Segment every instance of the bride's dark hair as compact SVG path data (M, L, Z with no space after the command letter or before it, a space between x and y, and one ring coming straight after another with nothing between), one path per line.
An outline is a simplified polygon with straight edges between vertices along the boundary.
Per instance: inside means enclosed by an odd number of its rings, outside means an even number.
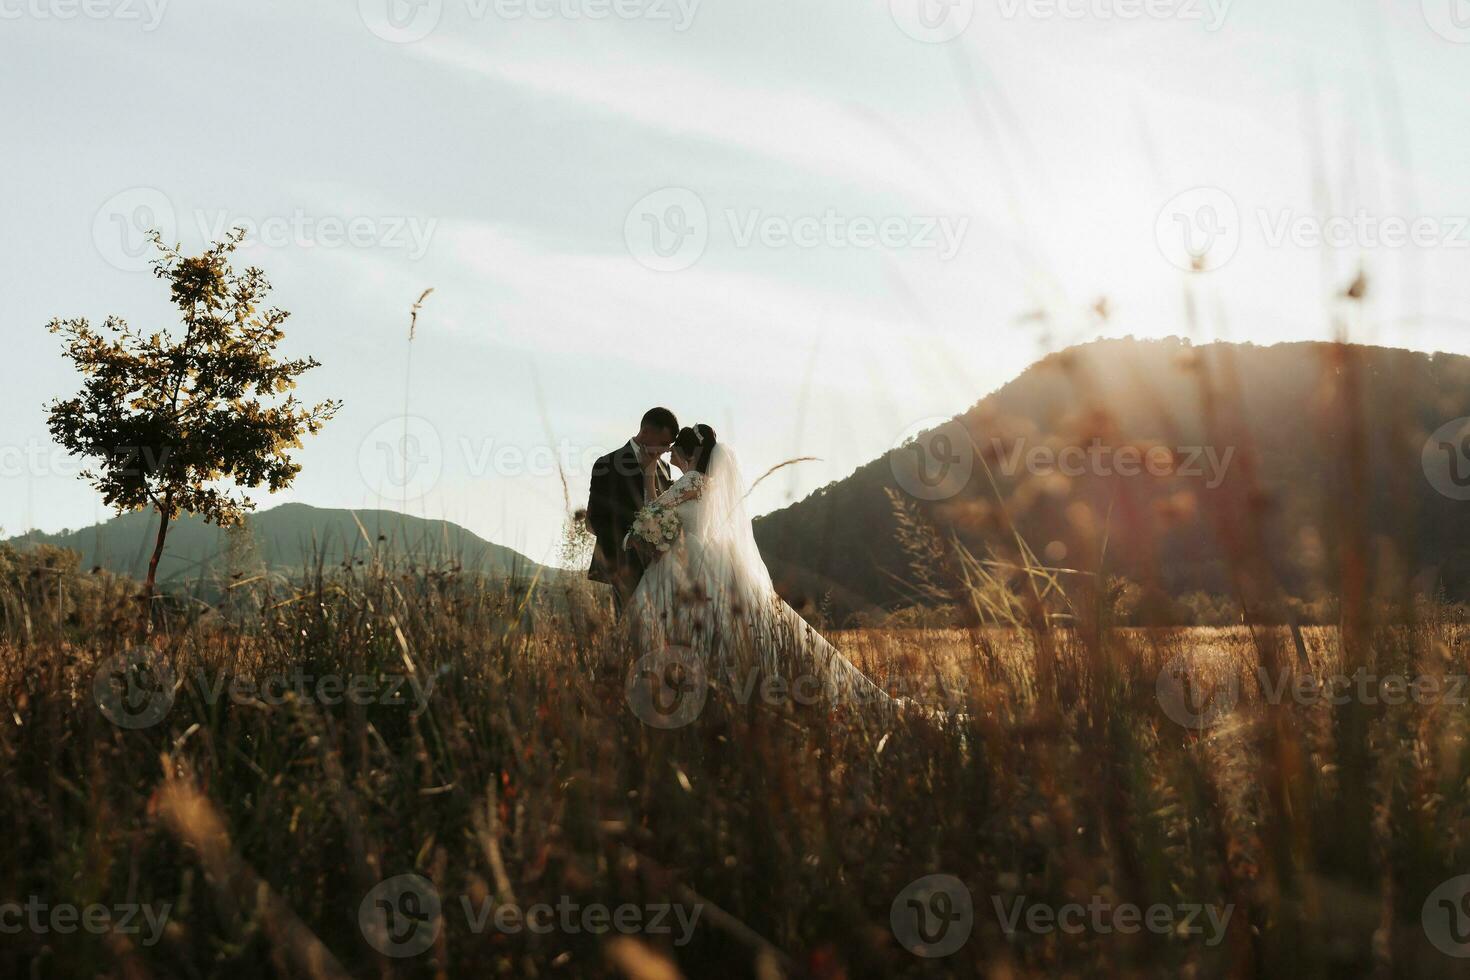
M674 440L673 445L690 463L691 469L708 475L713 451L717 443L716 433L710 426L701 423L692 428L686 427L680 430Z

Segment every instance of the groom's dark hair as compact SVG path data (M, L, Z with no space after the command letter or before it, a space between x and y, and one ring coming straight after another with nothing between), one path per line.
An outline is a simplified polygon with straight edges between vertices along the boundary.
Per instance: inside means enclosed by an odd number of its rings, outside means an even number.
M680 427L677 419L673 412L666 408L656 407L646 411L641 421L641 427L666 430L672 435L678 433Z

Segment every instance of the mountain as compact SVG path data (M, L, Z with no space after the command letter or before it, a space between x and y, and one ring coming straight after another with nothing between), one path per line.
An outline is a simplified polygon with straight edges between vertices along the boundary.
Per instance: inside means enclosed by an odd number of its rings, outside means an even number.
M366 558L372 544L384 558L434 563L458 562L467 570L499 575L513 573L528 575L546 571L522 554L482 539L458 525L388 511L323 509L292 502L246 517L247 536L218 528L190 515L176 520L169 533L159 569L160 586L187 584L203 578L242 571L251 574L265 570L290 576L316 564L318 556L327 566ZM17 546L48 544L81 552L83 569L98 567L120 574L143 578L157 530L157 516L150 512L131 512L90 528L47 535L35 531L10 541Z
M1456 601L1470 596L1470 429L1440 427L1470 415L1470 360L1462 356L1324 343L1192 345L1184 340L1139 341L1131 339L1098 341L1049 356L947 423L756 523L757 540L783 592L793 601L825 601L838 613L908 604L919 591L894 502L914 521L982 556L1010 557L1016 532L1050 566L1105 570L1176 598L1196 593L1234 595L1243 561L1259 560L1278 589L1299 598L1341 595L1345 588L1443 593Z

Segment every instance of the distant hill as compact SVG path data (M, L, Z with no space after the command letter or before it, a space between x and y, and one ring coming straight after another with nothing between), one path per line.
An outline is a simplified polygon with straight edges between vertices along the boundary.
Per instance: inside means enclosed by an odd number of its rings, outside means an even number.
M514 573L528 575L545 570L517 551L485 541L463 527L444 521L427 520L391 511L323 509L293 502L247 516L247 534L222 530L196 517L181 517L171 528L158 574L161 586L176 585L240 571L252 574L263 570L291 577L321 558L328 566L365 558L374 546L383 557L437 563L460 562L466 570L495 575ZM47 535L35 531L10 541L17 546L48 544L80 552L83 570L98 567L117 573L143 578L159 520L152 512L133 512L87 529Z
M1360 533L1370 587L1396 579L1423 593L1442 591L1451 599L1470 599L1470 503L1438 491L1427 476L1428 456L1470 497L1470 480L1425 445L1430 432L1470 412L1470 358L1365 346L1294 343L1271 346L1128 340L1097 341L1042 360L920 442L952 455L961 442L973 458L933 500L904 490L898 475L912 470L913 445L892 452L802 500L756 521L756 538L783 592L796 601L826 600L837 612L902 605L914 594L911 564L900 543L890 490L944 535L952 534L976 552L1010 539L1007 518L1047 564L1093 568L1100 553L1107 571L1179 596L1194 592L1233 594L1232 563L1222 542L1257 524L1263 540L1248 546L1265 556L1278 582L1297 597L1339 593L1345 540ZM1214 451L1224 479L1182 474L1097 475L1031 471L1014 450L1057 452L1094 445L1173 448L1174 471L1198 448Z

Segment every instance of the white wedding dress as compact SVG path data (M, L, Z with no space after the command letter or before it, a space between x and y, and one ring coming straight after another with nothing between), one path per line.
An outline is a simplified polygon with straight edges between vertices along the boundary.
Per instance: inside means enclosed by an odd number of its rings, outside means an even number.
M650 653L677 648L696 658L711 682L725 681L748 693L755 688L751 678L781 678L794 699L822 699L832 703L895 704L891 699L778 596L757 546L744 501L746 490L734 453L720 443L712 450L708 474L685 472L655 502L678 513L683 534L647 568L628 606L640 649Z

